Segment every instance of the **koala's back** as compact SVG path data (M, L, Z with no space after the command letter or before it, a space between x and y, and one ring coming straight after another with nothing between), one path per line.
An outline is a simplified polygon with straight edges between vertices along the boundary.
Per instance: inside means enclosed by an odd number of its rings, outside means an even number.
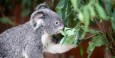
M15 27L12 28L7 30L1 34L0 35L0 58L24 58L22 54L24 50L24 48L25 48L27 44L33 44L34 42L32 42L32 38L33 40L34 41L34 39L33 38L36 37L35 34L34 34L32 29L30 25L28 24L30 23L28 23Z

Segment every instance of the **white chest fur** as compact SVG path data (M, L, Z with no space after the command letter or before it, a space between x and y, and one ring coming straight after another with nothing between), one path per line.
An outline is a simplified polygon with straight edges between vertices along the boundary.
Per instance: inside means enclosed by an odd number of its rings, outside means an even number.
M27 51L23 51L22 55L26 58L29 58L26 52Z
M41 39L43 46L43 52L49 52L54 54L57 53L63 53L70 50L70 49L74 48L74 45L66 45L56 44L52 42L52 36L51 36L46 33L44 35L43 34Z
M44 33L41 38L42 44L44 45L48 45L46 44L51 43L52 36L48 35L50 34Z

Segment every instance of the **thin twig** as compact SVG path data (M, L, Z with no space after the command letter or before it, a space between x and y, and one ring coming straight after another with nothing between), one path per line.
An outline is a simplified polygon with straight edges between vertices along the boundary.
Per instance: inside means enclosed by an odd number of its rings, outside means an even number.
M106 35L104 32L104 28L101 27L101 24L98 23L96 19L94 19L97 25L102 33L102 34L106 40L108 38L104 35Z
M84 40L97 36L99 34L95 34L91 35L83 39Z

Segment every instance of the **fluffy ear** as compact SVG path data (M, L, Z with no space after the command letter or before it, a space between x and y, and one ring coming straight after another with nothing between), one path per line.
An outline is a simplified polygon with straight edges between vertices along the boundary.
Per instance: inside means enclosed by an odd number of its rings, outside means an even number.
M43 4L39 4L36 8L35 10L44 9L45 8L49 8L47 4L45 3L41 3Z
M33 27L35 31L38 27L42 26L43 21L44 17L44 13L43 12L39 12L35 11L31 16L31 17L30 21L32 26L33 26Z

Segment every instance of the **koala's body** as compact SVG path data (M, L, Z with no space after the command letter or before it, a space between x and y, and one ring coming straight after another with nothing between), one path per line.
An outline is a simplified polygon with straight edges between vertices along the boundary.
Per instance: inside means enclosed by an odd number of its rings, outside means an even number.
M43 52L58 53L62 53L67 51L73 48L75 46L71 45L63 45L57 44L53 42L52 41L52 35L57 34L58 34L60 30L64 28L64 26L63 22L62 22L60 17L54 12L49 9L48 9L47 5L43 4L40 4L32 14L30 18L30 21L29 21L22 25L15 27L11 28L7 30L1 34L0 35L0 58L44 58L43 56Z

